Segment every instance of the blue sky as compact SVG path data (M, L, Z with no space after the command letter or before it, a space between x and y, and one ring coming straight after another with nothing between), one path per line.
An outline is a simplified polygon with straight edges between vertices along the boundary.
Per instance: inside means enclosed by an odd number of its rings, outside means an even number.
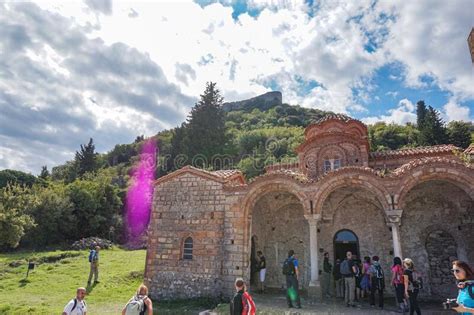
M99 152L107 152L117 143L131 143L137 135L151 136L162 130L177 126L184 120L208 81L216 81L226 101L242 100L273 90L280 90L286 103L348 114L367 123L382 121L400 123L415 122L415 103L421 99L439 110L446 122L454 120L473 121L474 109L473 69L466 40L473 23L474 0L430 1L378 1L370 0L348 1L327 0L313 1L207 1L129 2L106 0L90 0L70 2L52 0L35 2L0 2L0 142L0 169L11 168L38 173L43 165L52 167L72 158L79 145L92 137Z

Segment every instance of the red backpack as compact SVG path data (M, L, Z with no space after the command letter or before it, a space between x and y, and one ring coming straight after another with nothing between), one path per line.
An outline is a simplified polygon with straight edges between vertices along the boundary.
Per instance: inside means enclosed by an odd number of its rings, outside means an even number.
M248 292L244 292L242 296L242 302L243 308L242 315L255 315L256 313L256 307L254 302L252 298Z

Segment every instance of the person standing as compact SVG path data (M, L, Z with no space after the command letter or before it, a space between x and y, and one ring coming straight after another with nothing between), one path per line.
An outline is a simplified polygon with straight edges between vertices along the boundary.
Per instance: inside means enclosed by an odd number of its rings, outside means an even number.
M375 291L378 291L379 308L383 310L384 304L383 299L384 297L383 292L385 287L384 274L383 270L379 262L379 256L373 256L372 261L370 268L367 272L370 280L370 302L371 306L375 306Z
M397 302L399 307L399 312L403 313L408 310L408 304L406 299L404 295L405 290L404 287L404 282L403 277L404 271L402 266L402 262L400 257L394 257L393 261L393 265L391 269L392 275L391 282L394 287L396 295Z
M336 259L335 265L333 271L333 276L335 284L335 288L336 294L335 294L337 298L341 298L344 297L344 290L343 279L340 271L340 267L341 263L340 259Z
M331 263L329 261L329 253L325 251L324 255L323 266L323 271L322 275L323 281L323 293L324 293L326 297L330 298L331 297L330 286L330 281L331 277L332 267Z
M86 289L82 287L79 287L76 292L76 297L68 302L68 303L65 307L62 313L62 315L86 315L87 313L87 307L85 301Z
M354 261L355 272L354 276L355 280L355 301L360 301L361 295L361 289L362 271L361 273L362 267L362 263L360 259L355 255L353 253L352 257L353 263Z
M361 277L362 277L360 284L361 290L361 298L363 298L367 296L369 296L371 286L370 275L369 271L371 267L371 261L370 257L366 256L362 265L362 273Z
M299 278L298 261L293 249L288 252L288 257L285 261L283 265L283 273L286 277L287 293L287 299L288 307L291 308L293 307L293 302L295 302L297 308L301 308L301 303L298 290L299 286L298 282Z
M344 299L346 306L350 306L355 307L354 299L355 291L355 275L357 271L354 261L352 259L352 252L348 251L346 254L346 258L341 264L340 270L341 274L344 279L345 294Z
M236 293L231 301L230 306L230 315L256 315L256 307L254 302L252 298L248 292L246 292L246 288L244 280L241 278L236 278L235 285Z
M416 311L417 315L421 315L421 311L418 304L418 300L417 300L420 287L418 280L418 278L415 273L414 265L413 261L409 258L404 258L403 263L405 268L404 275L404 282L405 296L409 299L410 309L410 315L413 315Z
M147 285L141 284L137 290L136 294L132 297L122 310L122 315L134 314L139 315L153 315L153 307L151 299L148 296L148 290Z
M257 255L259 259L258 263L259 281L259 292L263 294L264 292L265 286L264 284L266 276L266 261L265 257L262 252L263 251L259 251L258 250Z
M90 268L90 272L87 285L90 286L91 284L92 277L94 276L94 284L99 283L98 279L99 271L98 272L99 264L99 252L100 248L99 246L95 246L95 248L91 250L89 256Z
M459 261L453 261L453 266L452 270L457 281L459 290L457 298L458 307L452 308L459 313L462 313L463 315L474 314L474 275L473 271L469 265L465 262Z

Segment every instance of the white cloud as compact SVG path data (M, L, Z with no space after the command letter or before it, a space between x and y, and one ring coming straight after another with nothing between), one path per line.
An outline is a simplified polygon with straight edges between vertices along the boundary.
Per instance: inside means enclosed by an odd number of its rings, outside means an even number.
M464 121L468 122L473 120L470 115L470 108L465 106L462 106L455 101L455 99L451 98L443 107L444 111L444 115L447 121Z
M388 110L389 115L386 115L367 117L363 119L363 122L367 124L373 124L380 121L384 121L388 123L405 124L409 122L414 124L416 121L415 105L411 101L407 99L403 99L399 101L399 102L397 107L392 109Z
M390 28L390 35L384 47L389 59L400 62L405 65L404 82L411 87L421 87L426 86L426 82L421 81L423 77L431 77L436 85L442 89L451 92L457 99L464 100L474 98L474 83L472 73L472 66L467 46L467 37L473 25L473 0L433 1L429 0L419 1L399 1L379 1L376 7L380 11L390 12L396 16L396 20Z
M474 97L471 64L465 40L472 24L472 0L435 1L336 1L319 1L312 7L301 1L250 1L247 7L261 11L255 18L244 12L234 21L231 7L217 3L203 7L191 1L167 2L112 2L105 0L89 0L85 2L65 2L53 0L39 2L36 14L45 25L28 20L18 23L27 4L21 5L12 13L13 3L3 4L0 15L9 12L8 27L16 23L17 35L2 38L0 45L8 46L0 57L0 88L9 93L0 94L0 100L22 107L23 113L9 106L0 109L9 115L0 135L9 134L9 153L14 142L23 143L23 155L19 155L17 165L24 169L26 160L36 155L28 151L27 141L53 141L64 153L79 145L86 127L89 133L105 139L103 150L142 133L149 135L161 129L176 125L183 118L208 81L215 81L228 102L254 96L277 86L282 91L285 102L344 113L368 112L366 121L383 120L402 123L415 120L413 103L403 99L396 107L377 117L370 116L378 82L372 82L373 74L381 67L390 63L401 64L402 73L391 73L389 82L398 84L401 80L410 87L435 86L449 92L452 98L443 108L447 119L470 119L470 108L459 104ZM10 122L33 117L34 113L40 117L39 129L45 132L29 135ZM56 130L66 130L74 136L55 140L50 136ZM57 119L46 116L52 110L58 110ZM392 89L388 94L394 98L402 96ZM424 83L421 78L432 77L432 83ZM65 161L62 155L54 161L58 163ZM28 170L40 170L29 165ZM27 47L23 55L22 46Z

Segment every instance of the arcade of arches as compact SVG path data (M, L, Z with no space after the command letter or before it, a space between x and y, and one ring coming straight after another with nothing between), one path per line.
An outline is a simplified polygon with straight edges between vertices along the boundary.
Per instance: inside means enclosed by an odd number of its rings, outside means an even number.
M360 122L344 115L332 115L310 125L305 132L305 141L297 150L299 163L267 166L265 174L248 183L239 171L232 170L211 172L191 167L185 167L161 178L156 181L153 210L148 232L148 244L145 277L152 296L164 299L186 298L202 296L231 296L235 277L242 277L250 283L254 278L252 261L257 250L261 250L267 258L267 287L281 288L284 283L281 266L289 249L294 249L299 260L301 276L300 287L316 297L319 293L319 274L322 267L322 252L329 252L332 262L350 250L360 257L378 255L387 275L394 256L411 257L426 281L424 294L446 296L454 294L456 290L450 270L452 260L459 259L474 264L474 167L459 156L463 151L453 146L438 146L382 152L369 152L366 127ZM184 248L185 240L192 245L192 256L188 247Z

